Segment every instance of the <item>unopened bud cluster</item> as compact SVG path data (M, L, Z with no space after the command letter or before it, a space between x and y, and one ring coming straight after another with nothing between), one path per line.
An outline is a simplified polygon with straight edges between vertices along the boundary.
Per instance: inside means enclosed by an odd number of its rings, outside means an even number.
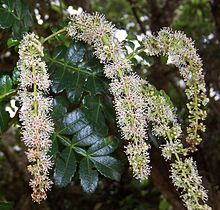
M47 197L46 191L50 189L52 182L49 178L49 170L52 166L51 158L48 154L51 144L50 136L53 131L53 122L49 116L49 112L52 108L52 100L45 96L51 83L48 77L46 63L41 59L44 55L43 48L38 36L33 33L29 34L25 34L19 46L19 55L18 68L20 71L20 81L19 96L21 104L20 115L19 115L22 127L22 138L27 148L26 154L29 162L28 170L32 177L30 181L30 185L33 190L32 196L33 200L39 203Z
M189 115L188 119L189 121L189 125L187 128L187 136L186 140L191 146L193 150L197 150L195 146L199 144L202 139L198 133L199 131L204 132L205 128L203 122L206 116L206 112L203 107L207 104L207 98L205 92L205 85L201 59L200 58L197 53L192 40L186 37L186 35L180 32L174 32L169 29L165 28L159 32L157 36L147 36L143 43L146 49L146 52L150 55L158 55L162 54L170 57L173 64L179 68L181 76L182 76L187 87L185 91L187 97L189 101L187 104L187 107L189 111Z
M144 111L144 98L142 93L141 80L138 75L132 73L131 62L127 59L126 59L120 43L115 36L116 28L102 16L96 13L92 15L84 12L80 14L72 17L67 28L68 34L75 39L82 40L93 46L95 50L95 54L100 61L105 64L104 69L105 74L111 81L110 86L110 90L114 97L115 109L116 109L118 124L120 126L124 139L129 140L128 146L126 148L126 152L129 162L132 167L135 177L141 180L147 178L150 172L149 161L149 155L148 151L150 147L146 142L147 138L146 129L146 123Z

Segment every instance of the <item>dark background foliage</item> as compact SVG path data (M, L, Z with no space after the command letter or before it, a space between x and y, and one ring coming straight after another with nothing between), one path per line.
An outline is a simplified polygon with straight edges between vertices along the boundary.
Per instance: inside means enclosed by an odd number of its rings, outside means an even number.
M5 108L10 107L14 109L9 100L15 100L19 73L15 66L18 59L18 44L24 32L33 31L41 36L45 37L55 32L67 24L68 9L81 7L88 12L98 11L103 14L119 28L127 30L129 39L135 40L136 36L158 31L162 27L170 27L174 29L183 31L194 40L199 53L203 60L207 92L209 103L207 107L208 116L206 121L207 129L203 136L204 140L193 155L197 163L200 173L204 178L204 185L209 191L209 204L216 210L220 209L219 175L220 153L220 81L220 45L220 0L87 0L58 0L54 1L38 0L29 1L25 0L1 0L0 13L0 210L16 209L21 210L37 209L44 210L75 210L128 210L132 209L145 210L167 210L171 209L180 210L184 209L179 197L169 178L169 166L161 156L158 142L163 141L149 134L152 146L151 155L152 172L149 180L141 183L132 178L125 155L123 153L123 146L127 143L122 141L115 120L115 114L112 104L112 97L108 91L109 81L103 76L103 67L93 55L90 47L83 43L70 40L63 35L59 35L45 44L46 53L45 57L53 83L50 93L54 98L54 110L52 114L55 124L55 131L52 137L53 145L51 152L55 163L55 170L50 174L56 184L48 194L48 199L40 205L33 204L30 197L31 190L28 185L29 176L26 170L27 163L24 152L24 146L20 139L17 114L11 118ZM167 58L150 58L140 54L149 64L133 60L136 65L135 70L159 89L163 89L170 97L177 109L180 121L184 130L187 122L186 99L177 68L171 65L165 65ZM133 43L128 43L133 48Z

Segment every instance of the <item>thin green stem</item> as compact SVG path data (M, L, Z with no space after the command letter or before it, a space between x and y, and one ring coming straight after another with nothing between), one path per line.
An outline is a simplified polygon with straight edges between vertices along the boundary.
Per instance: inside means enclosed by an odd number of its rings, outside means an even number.
M146 49L144 47L140 49L131 53L127 56L127 59L131 60L133 58L137 55L144 51Z
M11 91L4 94L0 96L0 101L6 97L17 92L17 89L13 89L15 90L11 90Z
M58 35L59 34L63 33L67 30L64 28L62 29L61 29L54 33L45 38L44 37L43 43L44 43L49 40Z
M171 137L169 133L170 132L166 132L167 137L170 143L173 144L172 138ZM174 153L174 154L177 160L180 161L180 158L177 152Z
M85 73L92 76L93 75L95 75L93 73L83 69L79 68L69 65L68 64L61 61L59 61L53 58L46 56L45 57L45 58L53 63L58 64L63 66L74 70L75 71Z
M196 94L195 96L195 124L194 137L196 138L197 137L198 125L198 99Z
M38 113L38 105L37 101L34 101L34 114L37 115ZM38 96L37 95L37 85L35 81L34 86L34 97Z
M71 146L71 142L70 142L65 138L59 134L57 133L55 134L57 138L58 137L61 141L63 141L64 144L70 146Z

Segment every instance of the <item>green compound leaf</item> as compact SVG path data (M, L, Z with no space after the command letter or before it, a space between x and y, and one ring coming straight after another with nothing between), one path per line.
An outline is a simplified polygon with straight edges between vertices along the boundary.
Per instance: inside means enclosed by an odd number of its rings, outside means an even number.
M80 176L81 182L83 189L87 192L93 192L97 186L98 178L98 171L103 175L108 178L115 180L119 180L121 175L122 169L121 162L114 158L109 156L118 146L118 139L111 137L107 137L105 138L97 133L93 128L93 127L85 116L83 112L77 109L69 113L65 111L64 116L59 118L59 128L60 129L56 128L55 135L58 140L67 148L72 148L71 152L77 153L77 159L82 158L80 162ZM71 181L71 179L66 180L66 184ZM59 102L56 97L56 103ZM72 136L72 141L70 140L70 136ZM58 160L59 164L62 158ZM56 121L55 123L57 126L58 124ZM60 171L64 169L61 167ZM90 147L87 149L88 145ZM57 108L61 105L57 106Z
M84 191L88 193L90 193L94 192L97 187L98 183L98 172L92 168L94 167L93 163L89 159L85 157L85 158L82 159L80 163L79 170L81 186L82 186Z
M97 133L94 129L92 124L88 121L83 112L79 111L81 110L79 109L74 110L74 111L67 113L62 116L59 113L55 115L54 119L55 125L55 132L58 138L62 140L61 138L65 139L64 135L71 135L72 137L72 145L77 146L89 146L97 142L102 141L103 137L103 136ZM59 109L62 113L66 111L65 108L60 105L57 104L55 107L55 111ZM56 97L55 102L55 103L59 103ZM69 143L67 142L67 145L71 144Z
M122 170L122 166L121 162L114 158L108 155L110 154L117 148L118 144L118 140L116 139L107 138L100 142L98 142L90 147L87 152L89 159L93 162L96 169L104 176L114 180L119 181L120 179Z
M33 20L28 9L28 4L23 0L16 0L15 5L15 7L18 17L24 21L24 25L25 27L29 27L32 26L33 22Z
M80 99L85 91L91 95L95 95L99 93L108 92L107 88L108 86L108 80L104 78L103 71L103 66L94 56L88 49L88 46L81 42L73 41L69 47L63 46L58 47L54 52L52 57L47 57L49 64L49 69L53 83L52 85L52 89L54 93L60 93L66 90L67 96L71 103L79 103Z
M61 156L57 162L56 165L54 174L55 184L56 184L62 187L66 186L71 180L75 173L77 164L76 165L76 160L74 152L71 147L67 147L62 151Z
M75 64L73 64L72 60L69 60L70 56L69 54L73 53L71 49L75 47L72 44L68 50L65 46L60 46L55 52L52 58L47 57L50 62L49 65L49 71L50 71L53 83L52 85L52 89L54 93L59 93L65 90L68 92L71 91L75 90L83 85L87 74L92 74L87 69L83 68L81 68ZM77 60L76 57L75 60Z
M53 81L52 90L55 94L60 94L54 98L54 111L53 115L55 126L54 138L57 140L59 148L71 148L75 155L79 164L79 173L81 184L85 192L94 192L98 184L98 174L100 173L106 177L116 180L120 180L121 170L118 168L122 163L109 155L118 147L118 140L113 137L107 137L108 133L108 128L107 124L114 123L111 117L115 115L111 107L111 100L108 96L109 93L107 89L108 84L108 80L104 79L103 74L103 67L90 51L88 47L80 42L72 42L69 47L63 46L58 47L53 54L52 58L48 57L49 65L49 69ZM63 96L68 96L65 100ZM61 161L58 156L58 161Z
M95 157L91 156L90 160L93 162L96 168L100 173L106 177L107 177L114 180L119 181L121 176L122 166L120 162L116 159L110 156L101 156Z

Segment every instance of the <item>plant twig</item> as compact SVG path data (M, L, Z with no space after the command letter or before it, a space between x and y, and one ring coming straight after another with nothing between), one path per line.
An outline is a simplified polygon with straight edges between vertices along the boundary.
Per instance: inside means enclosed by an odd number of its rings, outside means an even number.
M64 28L62 29L61 29L54 33L43 39L43 43L44 43L49 40L58 35L65 32L67 30Z
M130 4L132 12L136 20L139 25L141 32L145 34L146 32L145 28L137 13L137 9L134 4L133 0L128 0L128 1Z

